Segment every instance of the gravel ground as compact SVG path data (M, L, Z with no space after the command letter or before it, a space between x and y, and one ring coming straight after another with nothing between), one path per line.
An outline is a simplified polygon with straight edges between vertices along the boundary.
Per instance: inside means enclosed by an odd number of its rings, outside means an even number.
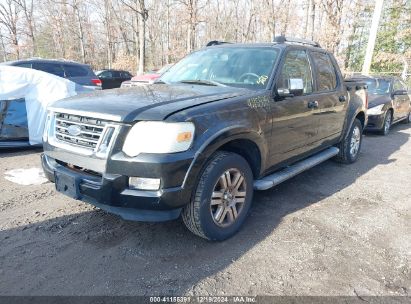
M268 191L256 193L251 214L240 233L225 242L215 243L205 241L189 233L179 220L165 223L144 223L128 222L78 201L72 200L56 192L53 184L22 186L4 180L4 172L11 169L40 167L39 150L0 152L0 295L228 295L411 295L411 149L411 128L398 124L388 137L373 135L366 136L361 156L356 164L347 166L328 161Z

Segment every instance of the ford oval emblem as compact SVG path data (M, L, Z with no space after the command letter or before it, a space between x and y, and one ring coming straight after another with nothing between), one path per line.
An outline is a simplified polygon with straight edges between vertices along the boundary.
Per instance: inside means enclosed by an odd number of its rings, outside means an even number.
M68 133L73 136L77 136L81 134L81 130L82 130L80 126L76 125L72 125L67 128Z

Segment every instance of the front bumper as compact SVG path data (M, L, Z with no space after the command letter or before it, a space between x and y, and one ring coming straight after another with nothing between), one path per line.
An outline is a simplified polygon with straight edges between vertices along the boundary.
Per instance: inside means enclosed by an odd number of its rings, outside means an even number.
M385 113L377 115L368 115L368 121L367 125L365 129L367 131L381 130L383 128L385 116Z
M131 173L137 171L141 172L140 176L145 177L144 173L150 172L151 176L159 174L163 174L159 167L164 167L163 171L167 170L167 165L146 163L142 164L136 163L131 163L123 164L117 161L106 161L116 163L117 171L123 171L121 174L117 173L101 173L84 171L73 168L60 161L46 154L42 154L41 158L44 172L49 180L55 182L57 177L56 189L61 192L75 199L82 200L108 212L118 215L127 220L142 221L163 221L172 220L178 218L184 205L189 202L191 195L191 188L182 184L178 186L164 188L163 186L157 191L137 190L128 188L128 178L134 174L126 175L126 172ZM184 162L180 162L180 169L184 168L188 169L192 161L188 159ZM173 171L167 173L163 172L165 178L171 178ZM171 184L167 180L166 184Z

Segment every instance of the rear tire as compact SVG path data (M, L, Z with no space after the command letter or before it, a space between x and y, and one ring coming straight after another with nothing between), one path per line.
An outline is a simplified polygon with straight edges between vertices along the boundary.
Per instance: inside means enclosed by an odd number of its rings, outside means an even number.
M246 218L252 203L253 191L253 175L250 167L246 160L238 154L222 151L217 151L211 158L202 173L196 188L194 196L190 203L184 207L182 214L183 221L188 229L195 234L208 240L221 241L233 236L240 229Z
M385 115L384 120L383 126L379 133L384 136L388 135L390 131L392 124L392 119L393 115L391 110L388 110Z
M362 136L363 128L360 120L356 118L351 126L349 131L345 138L336 146L340 149L339 153L334 159L338 162L347 164L354 163L358 159L360 152L362 144Z

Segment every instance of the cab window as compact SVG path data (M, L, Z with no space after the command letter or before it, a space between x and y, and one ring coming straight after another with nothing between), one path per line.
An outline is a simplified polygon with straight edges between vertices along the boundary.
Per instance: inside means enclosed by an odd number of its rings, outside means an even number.
M277 89L288 89L291 87L290 85L293 79L302 79L303 83L303 94L310 94L313 90L313 84L312 73L309 59L306 51L302 50L291 50L286 54L285 61L278 79L277 84Z
M313 61L316 67L317 73L316 79L317 81L317 91L322 92L331 91L335 89L337 85L337 79L334 67L328 54L319 52L312 52Z

